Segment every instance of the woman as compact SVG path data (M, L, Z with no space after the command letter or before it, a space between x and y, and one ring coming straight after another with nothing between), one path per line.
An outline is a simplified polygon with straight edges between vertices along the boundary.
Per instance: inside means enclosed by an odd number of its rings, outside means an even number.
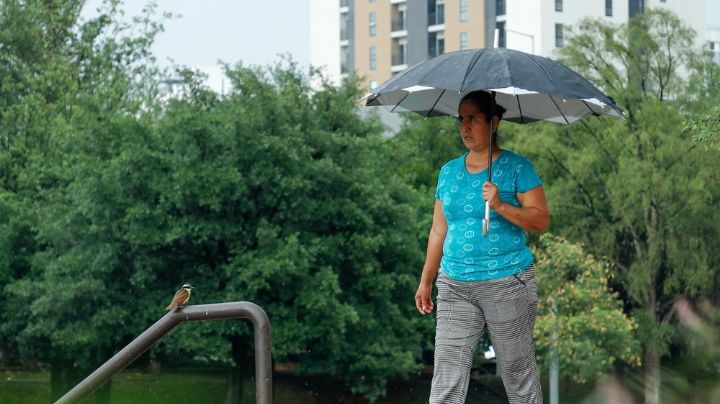
M497 359L497 363L510 403L542 403L542 394L534 351L532 332L536 316L537 302L533 258L527 246L524 231L545 231L549 224L549 213L541 181L530 162L522 156L495 146L492 151L493 183L486 181L489 143L489 129L492 99L487 92L477 91L464 96L459 106L460 135L468 153L445 164L440 171L436 193L432 227L429 236L426 259L416 297L416 307L422 315L433 311L431 296L432 282L440 269L436 282L438 306L435 345L435 358L430 403L464 403L467 392L474 350L487 325ZM487 200L491 208L489 233L487 237L481 235L485 206ZM492 127L496 131L505 109L496 104Z

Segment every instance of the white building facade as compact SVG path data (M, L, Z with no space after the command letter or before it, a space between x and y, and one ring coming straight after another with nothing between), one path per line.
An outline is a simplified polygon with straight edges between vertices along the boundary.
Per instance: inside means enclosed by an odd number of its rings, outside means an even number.
M698 49L706 46L705 33L705 0L496 0L496 25L499 38L499 46L505 47L552 58L556 57L557 49L563 46L571 26L576 26L583 18L599 18L613 24L622 24L627 22L631 16L651 8L665 8L677 14L681 20L694 29L697 35L696 44Z
M706 49L712 53L712 58L716 63L720 63L720 30L710 30L706 32L706 41L707 47Z
M309 30L310 42L310 64L315 67L321 68L329 79L335 84L339 84L341 79L341 54L340 39L341 23L338 17L341 4L336 0L309 0L309 16L310 26Z

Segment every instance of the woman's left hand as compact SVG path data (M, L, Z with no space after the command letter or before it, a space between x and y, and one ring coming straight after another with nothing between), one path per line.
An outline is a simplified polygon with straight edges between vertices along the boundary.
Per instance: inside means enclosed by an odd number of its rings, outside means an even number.
M497 209L502 203L499 197L499 192L497 187L494 183L490 182L485 182L483 186L482 191L483 199L489 202L489 206L493 209Z

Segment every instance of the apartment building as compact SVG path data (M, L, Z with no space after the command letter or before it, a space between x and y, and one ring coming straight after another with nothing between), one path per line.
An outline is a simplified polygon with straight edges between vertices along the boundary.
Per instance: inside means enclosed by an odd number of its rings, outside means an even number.
M601 18L615 24L626 23L630 17L651 7L667 8L675 13L697 33L696 47L720 46L706 40L705 0L336 0L311 0L311 4L323 4L313 8L311 27L329 27L315 35L310 48L325 55L323 60L314 56L310 62L318 66L318 61L327 66L329 75L338 81L350 72L354 72L366 78L368 87L372 89L405 68L433 56L454 50L497 46L510 48L553 58L564 44L570 28L584 18ZM314 22L332 20L331 15L339 16L335 25L325 22L321 25Z
M705 46L705 0L496 0L496 26L499 38L499 46L515 49L552 58L556 56L557 49L563 46L570 27L575 25L585 18L599 18L615 24L621 24L627 22L629 18L650 8L664 8L674 12L697 33L696 44L698 48Z
M494 27L494 0L340 0L340 55L341 73L346 74L353 71L367 79L368 86L372 89L395 74L425 59L450 51L491 46Z

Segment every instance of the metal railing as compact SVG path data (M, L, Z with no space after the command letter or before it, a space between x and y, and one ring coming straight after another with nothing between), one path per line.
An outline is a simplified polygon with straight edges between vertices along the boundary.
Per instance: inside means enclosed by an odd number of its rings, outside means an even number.
M90 394L140 356L158 340L180 323L190 321L242 318L249 318L254 326L255 357L256 403L263 404L272 404L272 374L270 322L264 310L256 304L249 302L228 302L224 303L187 306L177 310L169 312L72 389L59 399L56 403L76 403Z

